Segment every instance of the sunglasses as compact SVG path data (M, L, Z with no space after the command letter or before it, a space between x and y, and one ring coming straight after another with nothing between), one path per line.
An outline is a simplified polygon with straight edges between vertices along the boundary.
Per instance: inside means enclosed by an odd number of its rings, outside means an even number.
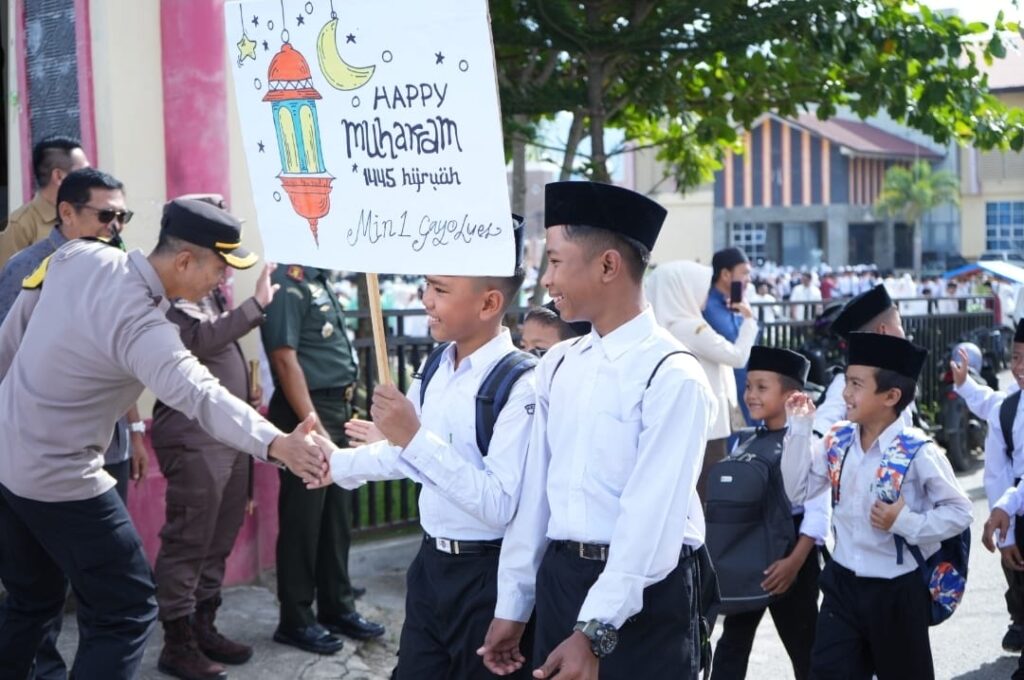
M134 213L129 210L124 210L102 209L84 204L77 204L78 209L85 208L95 212L97 216L98 221L103 224L107 224L116 219L122 225L127 225L131 220Z

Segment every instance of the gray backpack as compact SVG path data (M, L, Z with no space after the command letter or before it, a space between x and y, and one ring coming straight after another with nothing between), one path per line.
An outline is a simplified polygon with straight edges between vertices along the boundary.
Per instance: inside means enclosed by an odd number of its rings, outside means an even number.
M718 578L722 600L717 612L726 616L765 608L776 598L761 588L765 569L774 562L786 556L795 547L796 535L791 506L783 485L779 455L751 452L748 446L757 439L756 435L749 438L730 456L713 466L707 481L706 516L706 543Z

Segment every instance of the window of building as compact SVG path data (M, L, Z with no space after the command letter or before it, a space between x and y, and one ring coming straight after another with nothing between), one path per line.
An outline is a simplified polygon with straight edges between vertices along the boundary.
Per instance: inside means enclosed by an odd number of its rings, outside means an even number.
M766 259L767 223L732 223L730 231L730 244L744 251L749 259L753 261Z
M986 250L1007 250L1020 251L1024 250L1024 201L986 202Z

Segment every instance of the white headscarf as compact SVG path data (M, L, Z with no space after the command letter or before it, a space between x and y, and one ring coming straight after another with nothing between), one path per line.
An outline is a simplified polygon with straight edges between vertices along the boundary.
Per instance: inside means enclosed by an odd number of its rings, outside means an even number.
M699 326L706 324L702 314L710 290L713 271L711 267L691 261L675 261L659 265L646 279L646 292L658 323L678 338L687 337L696 332Z

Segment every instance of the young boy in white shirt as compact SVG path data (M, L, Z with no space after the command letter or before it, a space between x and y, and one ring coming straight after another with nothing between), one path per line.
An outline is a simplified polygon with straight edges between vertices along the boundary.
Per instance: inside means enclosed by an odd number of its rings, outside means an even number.
M998 500L1024 477L1024 415L1020 414L1022 404L1020 387L1024 382L1024 322L1016 327L1010 369L1018 387L1010 393L994 390L969 378L967 352L961 348L958 360L951 363L956 392L964 399L969 409L979 417L985 419L988 427L985 443L984 485L990 509L995 508ZM1024 560L1021 549L1024 535L1016 535L1012 521L1009 530L1001 534L999 546L1003 572L1008 583L1005 598L1011 622L1002 640L1003 650L1019 654L1024 648ZM1004 430L1003 420L1010 422L1009 432Z
M542 280L566 321L591 321L594 330L587 336L558 344L543 357L537 371L538 400L519 509L502 546L496 614L480 652L487 667L499 675L526 667L534 670L533 678L678 680L698 677L700 650L695 559L704 537L704 520L696 490L709 424L717 407L704 373L696 359L657 322L644 297L642 279L650 253L665 218L665 209L640 194L615 186L588 182L557 182L546 186L545 218L549 266ZM531 662L518 645L531 611L536 615L536 639Z
M811 660L811 677L910 679L934 677L929 637L933 601L915 559L900 560L905 549L918 550L925 560L938 551L942 541L960 535L971 523L972 504L956 480L944 453L918 429L905 427L899 415L912 399L928 351L900 338L873 333L851 333L844 396L850 421L837 423L821 441L811 435L814 407L809 397L797 392L787 403L791 425L781 464L788 494L794 503L832 487L835 551L820 580L823 597Z
M508 524L516 512L535 401L533 367L537 359L516 349L501 319L522 285L522 223L515 219L516 273L510 277L427 276L423 300L433 338L443 343L425 362L423 372L413 380L407 397L393 386L377 386L371 410L373 422L351 421L345 429L354 442L372 442L355 449L335 450L329 455L333 482L350 490L370 481L408 478L423 484L418 506L425 539L408 572L405 619L399 643L399 661L393 677L402 680L430 678L484 679L493 677L481 664L475 652L489 625L494 609L499 551ZM507 373L507 400L497 414L486 411L483 417L494 416L492 436L487 439L477 404L489 380L499 372L506 360L521 366L519 373Z

